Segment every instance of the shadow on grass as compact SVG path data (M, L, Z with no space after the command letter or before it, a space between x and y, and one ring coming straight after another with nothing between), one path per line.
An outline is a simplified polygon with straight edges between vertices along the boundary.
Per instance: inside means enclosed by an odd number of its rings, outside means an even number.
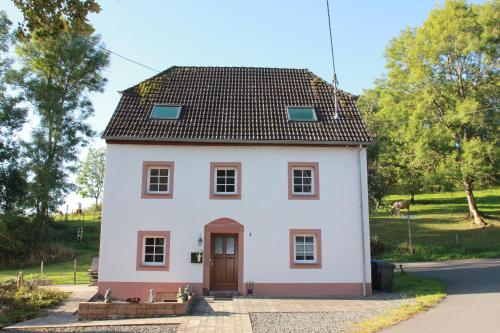
M410 249L408 239L408 229L407 220L401 220L377 218L372 220L371 225L372 236L376 236L384 248L383 252L376 255L381 259L398 261L425 261L473 258L491 258L500 257L500 223L489 220L489 226L484 228L475 227L470 223L461 219L441 218L423 218L411 220L412 236L414 254L410 254Z
M468 214L468 204L465 195L460 196L450 197L439 197L416 199L414 204L411 207L411 214L423 215L430 214L460 214L458 213ZM500 215L500 195L489 194L487 195L478 195L476 198L476 202L479 210L483 213L490 215ZM390 217L390 205L385 205L379 210L370 214L374 217L383 216ZM402 214L406 214L406 210L402 210ZM389 203L396 201L391 199Z

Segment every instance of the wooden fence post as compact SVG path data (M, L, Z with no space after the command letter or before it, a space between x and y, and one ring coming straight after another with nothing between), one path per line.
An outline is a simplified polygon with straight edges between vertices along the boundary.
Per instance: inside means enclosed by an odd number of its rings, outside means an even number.
M412 241L412 237L410 221L410 208L408 208L408 217L407 215L408 230L409 240L410 252L413 256L414 251Z
M78 259L74 258L73 263L73 270L74 284L76 284L76 272L77 264L77 260Z
M40 275L41 275L40 279L43 280L44 268L44 263L42 259L40 269Z

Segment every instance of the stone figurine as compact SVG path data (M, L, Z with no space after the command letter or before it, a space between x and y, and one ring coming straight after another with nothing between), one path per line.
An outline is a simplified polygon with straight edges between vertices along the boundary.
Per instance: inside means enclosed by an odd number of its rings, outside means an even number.
M182 287L179 287L177 295L177 301L178 303L182 303L188 300L188 296L185 291Z
M155 302L154 297L154 289L150 289L149 294L149 303L153 303Z
M104 298L104 302L107 303L112 303L112 292L111 288L108 288L105 293Z
M16 286L17 284L17 289L19 289L23 288L24 284L24 276L23 272L19 272L18 276L17 277L17 281Z
M188 297L188 299L192 298L193 294L193 292L192 287L188 284L184 290L185 294L186 293Z

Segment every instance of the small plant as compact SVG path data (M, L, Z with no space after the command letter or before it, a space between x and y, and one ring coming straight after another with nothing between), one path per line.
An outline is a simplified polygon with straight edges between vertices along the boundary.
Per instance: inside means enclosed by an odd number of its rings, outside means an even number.
M10 325L14 323L32 318L41 315L45 310L58 304L62 301L67 298L68 294L60 291L32 286L25 286L19 289L17 287L16 280L10 280L0 283L0 326Z
M373 257L382 254L387 251L387 246L383 243L380 240L378 236L372 236L370 239L370 244L371 256Z

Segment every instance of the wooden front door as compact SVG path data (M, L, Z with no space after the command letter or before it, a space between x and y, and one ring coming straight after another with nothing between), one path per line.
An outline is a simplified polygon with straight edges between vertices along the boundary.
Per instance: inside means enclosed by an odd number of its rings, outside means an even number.
M211 241L211 251L210 274L211 274L210 285L210 290L238 290L238 234L212 234Z

